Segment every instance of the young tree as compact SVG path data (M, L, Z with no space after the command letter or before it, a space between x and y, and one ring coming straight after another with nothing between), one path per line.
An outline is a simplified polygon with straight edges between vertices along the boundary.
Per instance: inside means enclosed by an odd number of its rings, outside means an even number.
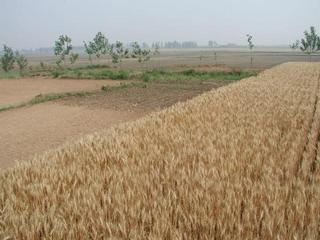
M20 51L16 51L15 54L15 60L17 63L20 71L22 71L27 67L28 63L27 58L23 55L18 52Z
M3 47L3 56L1 56L0 61L1 59L1 63L2 69L6 72L7 72L12 69L13 69L15 60L14 52L13 52L12 48L9 47L5 45Z
M111 45L110 48L110 54L112 59L112 63L115 64L119 63L121 69L122 59L124 58L128 58L129 56L129 51L128 49L124 47L123 43L119 41L116 41L116 43Z
M88 45L85 41L84 43L85 51L88 55L89 57L90 64L92 64L92 56L94 53L94 47L92 42L88 42L90 43Z
M99 59L102 55L106 55L109 51L110 48L108 40L105 36L105 35L100 32L98 32L94 38L92 42L90 40L88 44L85 42L84 41L85 51L89 56L90 63L91 62L92 62L91 54L92 56L93 54Z
M72 53L71 52L70 57L69 59L71 64L74 64L77 60L79 58L79 54L77 53Z
M294 51L299 48L300 42L301 41L297 40L295 42L288 46L293 50Z
M108 40L105 36L105 35L100 32L98 32L95 37L93 41L94 43L95 49L95 53L98 59L102 55L106 55L108 52L109 48L109 44Z
M309 55L311 62L311 58L312 54L318 51L320 51L320 38L317 34L315 30L315 27L311 26L310 29L310 33L306 30L304 33L305 38L303 39L301 39L301 45L300 49L306 54Z
M56 63L59 67L62 62L66 63L65 62L66 56L68 56L70 53L72 49L71 38L66 35L61 35L55 43L54 49L54 53L58 59L57 59Z
M254 47L253 40L252 42L253 37L254 36L252 36L248 34L246 35L247 37L248 46L250 50L251 68L253 64L253 56L252 51Z
M150 49L145 49L141 48L139 44L136 42L134 42L131 47L132 47L132 53L131 55L134 59L135 57L141 65L148 62L151 58L151 57L160 53L159 50L159 45L155 45L155 47L153 51Z

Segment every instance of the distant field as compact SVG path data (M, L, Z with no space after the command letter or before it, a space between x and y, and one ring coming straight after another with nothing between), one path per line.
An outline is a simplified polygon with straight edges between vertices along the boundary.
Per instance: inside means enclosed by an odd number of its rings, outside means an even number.
M35 239L216 239L319 239L320 203L320 141L320 63L287 63L273 68L258 75L201 95L185 103L179 104L131 123L126 123L67 144L36 158L31 163L24 163L0 174L0 238ZM95 103L93 98L88 105Z
M250 54L248 50L244 48L232 48L226 49L222 48L214 49L204 49L163 49L160 51L160 55L153 57L148 66L157 68L162 67L178 68L193 67L201 65L225 65L232 68L249 69L253 68L256 69L265 69L281 63L294 61L295 62L300 62L309 61L308 57L299 51L291 51L287 48L258 48L253 52L254 62L252 68L250 64ZM29 56L29 59L32 65L39 65L40 61L52 65L56 64L54 56L38 55L40 56ZM125 59L122 68L140 68L141 66L133 59ZM83 65L88 64L88 57L85 55L81 55L78 65ZM107 64L112 65L110 59L101 59L99 60L95 59L94 63ZM320 55L313 56L313 61L320 61Z

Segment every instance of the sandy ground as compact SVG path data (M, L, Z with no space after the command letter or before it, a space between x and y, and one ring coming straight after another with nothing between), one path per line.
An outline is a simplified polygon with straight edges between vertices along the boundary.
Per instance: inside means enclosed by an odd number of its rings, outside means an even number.
M0 79L0 107L2 106L9 105L26 101L30 99L39 94L54 93L73 91L86 90L93 90L101 88L102 85L115 85L119 84L119 81L113 80L77 80L55 79L38 79L40 78L32 79L27 78L25 79Z
M117 111L106 109L91 109L79 106L68 106L57 103L45 103L30 107L1 112L0 117L0 169L2 169L13 166L16 161L27 160L37 153L41 153L45 151L58 146L66 141L78 138L83 135L91 133L101 129L106 128L121 122L135 119L141 116L141 114L127 111Z

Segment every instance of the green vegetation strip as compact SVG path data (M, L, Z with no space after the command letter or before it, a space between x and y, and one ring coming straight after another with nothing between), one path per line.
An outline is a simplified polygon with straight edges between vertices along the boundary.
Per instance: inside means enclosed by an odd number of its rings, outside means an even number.
M64 98L69 97L84 97L92 95L97 93L99 91L97 90L93 91L80 91L72 92L56 93L44 94L40 94L36 96L32 99L28 101L12 105L0 107L0 112L8 110L13 109L29 106L55 100ZM104 92L109 92L122 89L135 88L146 88L148 84L141 82L131 82L129 83L121 83L120 85L116 86L107 86L109 85L102 86L101 90Z
M118 86L112 86L108 85L102 86L101 90L105 92L110 92L116 90L122 89L135 88L147 88L147 84L142 82L132 82L128 83L120 83L120 85Z
M130 71L125 70L113 71L112 71L108 69L104 69L99 67L100 68L87 68L60 70L56 70L51 72L51 76L55 78L70 79L107 79L120 80L129 79L130 75Z
M0 107L0 112L8 110L13 109L24 107L46 102L55 100L67 97L83 97L91 95L95 93L94 91L90 92L86 91L78 91L76 92L54 93L46 94L40 94L36 96L32 99L28 101L20 103L2 107Z
M238 80L252 76L256 76L258 74L255 72L233 71L228 72L222 71L213 71L209 72L205 71L197 71L193 69L188 70L180 72L173 72L156 69L151 71L147 71L141 75L141 79L146 82L170 83L198 83L204 81L224 80L227 81L234 81Z

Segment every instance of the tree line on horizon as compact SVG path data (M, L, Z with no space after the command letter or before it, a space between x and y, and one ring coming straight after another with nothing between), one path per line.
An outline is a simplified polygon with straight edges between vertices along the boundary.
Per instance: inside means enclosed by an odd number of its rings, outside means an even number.
M121 65L124 58L135 58L139 63L143 64L149 61L152 56L159 54L159 48L197 48L198 44L193 41L177 42L179 41L163 42L152 42L151 49L147 43L142 43L141 45L137 42L133 42L125 46L125 44L119 41L111 44L102 32L98 32L95 36L92 41L87 42L83 42L84 50L88 57L91 64L93 55L98 59L103 56L110 56L112 63ZM57 59L56 63L59 68L69 62L73 64L79 59L79 53L73 51L72 40L68 35L60 35L58 39L55 42L53 50ZM288 46L293 50L299 49L310 57L310 62L312 54L320 51L320 37L316 32L315 27L311 26L310 28L310 32L304 30L304 38L297 40ZM0 61L2 69L7 72L14 68L15 62L21 72L27 67L28 63L27 58L18 51L15 51L11 48L4 44ZM250 52L251 66L253 62L253 57L252 53L254 47L252 35L247 34L247 41ZM219 46L215 41L210 40L208 43L208 48L215 48Z

